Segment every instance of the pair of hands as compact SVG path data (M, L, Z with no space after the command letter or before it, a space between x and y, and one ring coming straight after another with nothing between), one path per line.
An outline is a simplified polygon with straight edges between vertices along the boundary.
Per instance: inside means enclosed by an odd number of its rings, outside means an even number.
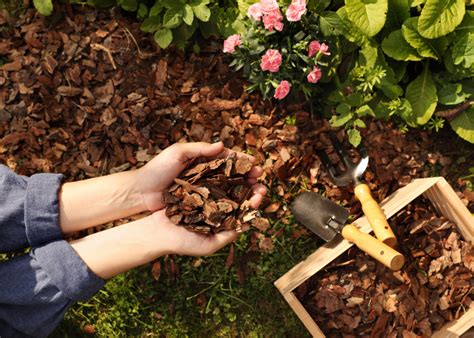
M138 180L136 188L142 199L145 209L153 212L152 218L159 227L159 231L164 234L174 242L172 252L182 255L201 256L210 255L237 238L237 233L233 231L224 231L214 235L206 235L193 232L172 223L165 215L165 205L163 201L163 195L167 188L174 183L174 179L184 170L191 159L198 157L204 157L211 158L228 156L231 150L225 148L222 142L212 144L201 142L193 143L177 143L167 148L143 167L139 169L137 174ZM252 208L258 208L266 193L266 187L256 181L263 171L260 167L254 166L248 175L248 181L252 186L252 194L250 202ZM255 164L255 158L239 152L237 156L246 156Z

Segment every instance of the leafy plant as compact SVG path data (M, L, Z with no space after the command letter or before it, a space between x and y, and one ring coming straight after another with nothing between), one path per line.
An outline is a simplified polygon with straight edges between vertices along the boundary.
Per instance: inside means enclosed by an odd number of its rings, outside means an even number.
M290 92L294 94L303 93L308 100L319 90L316 85L326 74L330 59L330 49L328 45L320 40L320 31L316 16L307 11L305 0L295 0L288 6L280 7L276 1L262 1L247 7L249 19L245 20L245 31L242 35L237 34L230 36L224 42L224 52L231 53L234 60L231 64L237 71L242 69L250 84L247 89L251 91L259 89L264 98L273 97L280 100L285 98Z
M313 106L320 106L320 111L331 119L332 126L343 127L347 130L351 144L357 145L361 139L358 129L366 126L362 118L367 115L385 119L394 117L401 125L439 130L446 119L459 136L474 144L474 85L472 79L474 72L474 13L464 0L347 0L343 1L315 0L308 3L308 10L299 22L292 22L280 32L269 32L247 19L247 30L242 36L243 45L237 47L233 55L236 69L242 68L251 83L249 90L259 89L266 98L272 90L268 87L289 74L300 74L301 80L295 82L294 89L303 93ZM330 46L331 58L313 60L323 71L324 75L318 87L309 87L302 76L312 66L304 54L304 46L312 39L324 40ZM283 47L286 41L290 41L283 56L282 69L276 74L267 74L258 72L256 57L261 57L265 50L262 46Z
M184 48L190 39L199 28L202 34L206 37L214 35L230 34L235 31L231 24L236 20L238 13L236 5L226 1L223 11L221 5L218 0L70 0L71 3L94 6L100 8L114 6L119 6L124 10L130 12L135 12L138 18L143 20L140 30L154 34L154 41L162 48L166 48L173 43L179 47ZM52 0L34 0L34 4L38 11L43 15L50 15L53 10L53 4Z
M210 0L190 0L192 1L180 0L176 1L172 0L158 0L149 10L142 6L143 9L142 14L147 13L146 17L140 28L146 32L154 33L154 40L161 48L167 48L173 41L183 48L185 42L194 34L198 26L198 22L209 22L211 15L211 11L209 7Z
M474 144L474 112L471 98L473 94L472 87L474 42L472 28L474 24L474 12L467 10L464 0L432 0L420 1L398 0L377 0L367 4L360 0L346 0L344 5L337 10L350 45L356 45L357 49L342 58L356 57L355 68L368 66L374 69L380 67L385 70L385 75L374 85L370 100L362 102L372 108L375 116L380 118L397 117L410 127L425 126L430 129L438 130L444 123L439 117L445 117L459 136ZM353 77L349 76L341 87L359 89ZM341 119L354 120L338 113L337 117L332 119L333 124L337 124ZM338 92L343 94L343 89L339 88Z

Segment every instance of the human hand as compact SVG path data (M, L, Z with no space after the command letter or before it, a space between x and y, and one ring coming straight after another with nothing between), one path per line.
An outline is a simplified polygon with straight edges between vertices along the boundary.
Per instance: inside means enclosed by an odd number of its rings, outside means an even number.
M204 234L191 231L181 226L172 223L166 215L164 209L156 212L152 215L154 223L158 225L161 238L167 238L168 247L166 251L169 253L190 256L209 256L236 239L239 234L234 230L226 231L222 231L216 234Z
M156 211L164 208L163 195L167 188L174 183L174 179L185 169L190 160L197 157L204 157L211 158L228 156L231 150L225 148L222 142L212 144L203 142L195 142L193 143L176 143L162 151L159 155L137 171L137 176L136 188L142 197L145 208L150 211ZM250 200L251 207L256 208L259 206L266 192L266 188L262 185L257 183L257 178L262 174L263 170L258 166L254 166L247 176L249 183L253 185L253 194ZM255 158L251 156L241 153L237 153L238 156L246 156L255 164Z

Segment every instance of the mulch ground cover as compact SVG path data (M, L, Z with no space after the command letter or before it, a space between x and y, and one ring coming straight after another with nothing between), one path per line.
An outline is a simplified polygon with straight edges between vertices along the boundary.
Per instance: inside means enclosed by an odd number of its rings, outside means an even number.
M251 223L249 251L273 251L273 239L283 234L272 229L269 220L277 219L288 224L292 222L287 204L293 196L304 189L326 193L329 198L341 202L356 218L362 214L350 188L341 188L333 185L316 154L318 149L326 151L336 164L337 160L326 132L330 129L328 123L316 115L312 116L302 103L277 104L262 100L258 94L249 94L244 90L245 82L228 67L228 60L221 52L221 42L206 41L199 55L171 49L163 51L156 46L149 35L140 32L138 23L113 10L103 11L57 6L56 13L46 19L31 9L17 19L0 13L0 23L12 28L0 31L0 55L6 62L0 69L0 160L20 174L29 175L39 172L63 172L70 181L113 173L140 167L169 145L186 141L223 141L226 147L254 155L265 171L261 180L269 189L269 194L262 206L261 217ZM429 177L435 169L437 174L447 176L457 156L444 140L441 147L435 145L436 136L419 129L404 134L391 122L367 120L367 128L361 131L370 156L369 166L363 176L378 201L418 177ZM474 197L461 180L450 179L464 203L471 207ZM294 223L294 237L306 235L308 231ZM194 195L192 203L202 203ZM342 139L344 134L340 130L337 135ZM224 207L235 209L232 203Z

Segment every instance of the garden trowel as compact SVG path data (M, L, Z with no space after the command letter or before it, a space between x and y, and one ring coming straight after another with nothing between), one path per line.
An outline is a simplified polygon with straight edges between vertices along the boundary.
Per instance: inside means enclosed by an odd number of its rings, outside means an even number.
M340 174L337 173L328 156L324 151L318 151L318 155L325 166L328 169L329 175L335 184L339 186L345 186L352 182L354 183L354 192L356 197L361 203L362 209L372 228L376 237L383 242L391 247L395 247L397 243L396 237L391 229L383 212L376 200L372 197L370 189L367 184L363 183L360 179L368 165L369 159L367 151L362 143L359 147L360 159L357 163L353 163L351 159L348 155L343 145L331 131L329 134L334 148L339 157L343 162L346 170Z
M404 259L403 255L381 241L370 235L362 232L352 224L345 224L349 214L345 208L317 193L311 192L305 192L297 196L291 205L291 210L297 220L328 243L339 234L348 241L353 243L363 251L378 261L392 270L397 271L404 265Z

